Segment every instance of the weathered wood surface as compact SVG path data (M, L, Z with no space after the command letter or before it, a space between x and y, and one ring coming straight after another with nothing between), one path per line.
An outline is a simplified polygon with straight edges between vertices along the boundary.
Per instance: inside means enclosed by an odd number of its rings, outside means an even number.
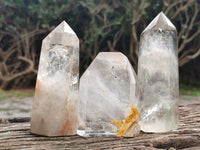
M53 137L47 137L34 135L30 133L30 118L18 118L4 119L0 119L0 149L49 149L99 149L139 149L137 150L145 149L149 150L154 149L168 149L171 147L178 149L193 150L191 149L200 150L200 102L195 104L191 104L183 105L179 105L180 123L178 130L172 132L151 134L149 133L141 133L138 137L132 138L105 137L103 138L85 138L78 136Z

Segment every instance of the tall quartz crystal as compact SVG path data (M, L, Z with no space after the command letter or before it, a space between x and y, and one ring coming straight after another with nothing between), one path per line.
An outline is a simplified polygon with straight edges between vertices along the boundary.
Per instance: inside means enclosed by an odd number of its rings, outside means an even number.
M56 136L71 135L76 134L77 130L78 108L78 89L79 67L79 40L75 33L65 21L64 21L58 26L43 40L38 72L33 106L32 112L31 123L31 132L35 134L50 136Z
M140 102L141 124L141 130L148 132L163 132L176 129L178 126L178 119L177 106L179 93L178 92L179 87L178 78L178 68L177 45L177 32L175 27L165 15L161 11L156 17L146 28L141 35L140 47L139 52L138 75L140 86L141 97Z
M139 88L137 88L137 81L135 73L133 69L126 56L119 52L100 52L82 76L80 80L79 94L80 98L79 103L79 111L80 116L79 119L78 134L82 136L115 136L117 133L117 136L135 136L139 133L140 129L138 124L139 120L139 112L137 111L138 99L138 94Z

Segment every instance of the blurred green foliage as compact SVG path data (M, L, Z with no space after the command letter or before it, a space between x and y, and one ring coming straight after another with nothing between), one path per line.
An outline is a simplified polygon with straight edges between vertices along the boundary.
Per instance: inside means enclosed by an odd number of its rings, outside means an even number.
M180 91L179 89L180 94L184 95L199 96L200 96L200 83L199 83L195 85L194 84L190 85L181 84L180 87Z
M3 100L11 98L22 98L27 97L31 97L35 94L33 92L19 91L12 90L8 91L0 90L0 101Z
M180 50L179 56L181 64L187 63L189 61L187 56L194 54L199 46L200 40L200 35L196 34L194 38L189 42L186 41L196 32L200 26L199 21L200 17L198 9L200 5L197 0L182 0L178 1L166 0L161 1L157 0L74 0L0 0L0 68L1 72L0 77L0 87L6 89L14 87L17 87L34 85L38 66L41 43L42 39L55 27L64 19L68 23L77 34L80 40L80 73L82 74L100 50L101 51L121 51L127 56L136 70L139 45L140 34L151 20L162 10L172 21L176 26L179 34L178 39ZM25 61L19 60L19 55L28 60ZM27 68L33 64L33 68L27 70ZM22 76L18 74L22 72Z

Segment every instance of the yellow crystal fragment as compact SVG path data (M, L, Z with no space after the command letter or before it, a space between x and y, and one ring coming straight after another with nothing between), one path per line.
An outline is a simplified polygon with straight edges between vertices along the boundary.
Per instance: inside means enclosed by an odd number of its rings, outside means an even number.
M112 122L113 122L120 127L122 126L123 122L122 121L112 120L108 120Z
M139 108L133 107L132 103L131 106L130 104L131 110L130 115L126 118L124 122L120 121L112 120L109 121L116 123L115 124L121 127L117 134L115 135L119 137L122 136L128 137L133 136L137 136L135 135L139 134L139 127L138 123L140 118L140 115L138 109Z

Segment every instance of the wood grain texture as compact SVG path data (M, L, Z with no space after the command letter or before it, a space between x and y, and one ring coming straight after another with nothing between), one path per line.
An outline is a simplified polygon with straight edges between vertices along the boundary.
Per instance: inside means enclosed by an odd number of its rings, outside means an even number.
M176 149L195 150L200 150L200 102L195 104L188 104L179 106L180 121L178 130L164 133L145 133L141 132L141 134L134 138L107 137L95 138L87 138L81 137L77 135L73 136L57 137L46 137L42 136L34 135L30 133L30 118L16 118L0 119L0 149L6 150L11 149L13 150L18 149L54 149L93 149L97 150L104 149L132 149L141 150L168 149L172 147Z

